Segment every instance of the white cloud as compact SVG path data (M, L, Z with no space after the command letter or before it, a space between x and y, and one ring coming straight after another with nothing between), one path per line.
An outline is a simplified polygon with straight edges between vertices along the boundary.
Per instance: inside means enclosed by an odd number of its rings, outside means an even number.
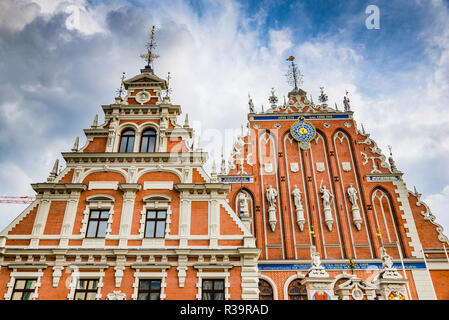
M447 237L449 234L449 185L446 185L439 193L431 194L423 198L423 202L424 202L428 205L432 212L437 218L435 222L443 226L444 230L444 233Z

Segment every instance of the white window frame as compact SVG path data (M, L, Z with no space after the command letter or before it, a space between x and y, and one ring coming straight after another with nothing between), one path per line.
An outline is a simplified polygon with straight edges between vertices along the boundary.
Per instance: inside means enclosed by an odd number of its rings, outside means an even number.
M7 291L4 296L4 300L11 300L14 287L16 280L29 279L36 279L36 283L35 287L34 292L31 297L31 300L36 300L38 297L38 290L41 285L41 279L43 275L42 269L48 266L32 266L33 268L31 269L38 269L38 271L18 271L16 267L11 267L14 269L10 273L10 280L7 285ZM25 268L23 266L19 268Z
M98 279L98 284L97 288L96 301L102 298L101 290L103 286L104 269L107 269L108 266L93 266L89 265L83 266L78 266L73 266L67 267L73 270L70 276L71 280L69 285L70 291L67 297L68 300L74 300L74 298L79 279ZM93 271L82 271L83 268L92 269L100 269L97 272Z
M111 226L113 222L114 206L115 198L109 195L97 194L99 195L94 195L86 199L87 204L83 213L84 215L82 221L82 225L80 231L82 237L85 241L90 242L94 241L95 242L106 239L109 235L111 231ZM106 233L104 238L86 238L88 223L91 210L109 210L109 214L108 219Z
M224 279L224 290L225 294L224 296L224 300L228 300L231 298L229 293L229 289L230 285L229 280L230 273L229 273L228 269L232 268L232 266L221 266L212 265L208 266L194 266L197 270L198 268L197 275L198 280L196 286L198 289L196 296L197 300L202 300L202 283L203 279ZM203 269L223 269L222 273L218 271L208 272L204 272Z
M165 195L154 194L143 198L144 204L141 213L140 226L139 231L139 235L142 239L142 246L150 246L163 247L165 243L165 240L168 236L170 232L171 214L172 214L171 205L170 207L171 198ZM145 232L146 216L148 210L166 210L165 233L164 238L145 238Z
M165 292L166 284L165 280L167 276L166 270L171 267L168 265L136 265L131 267L137 270L134 273L134 282L132 286L134 289L130 299L137 300L138 296L138 292L139 284L140 280L151 279L161 280L161 285L160 300L165 300L166 296ZM140 270L151 270L149 271L143 272ZM159 270L159 272L155 272L152 270Z

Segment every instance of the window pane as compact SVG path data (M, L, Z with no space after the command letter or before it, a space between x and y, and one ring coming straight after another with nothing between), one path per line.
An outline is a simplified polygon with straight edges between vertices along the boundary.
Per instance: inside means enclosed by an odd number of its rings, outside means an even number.
M30 292L24 292L23 295L22 300L31 300L31 297L32 293Z
M90 218L95 219L99 218L99 212L100 214L99 210L92 210L90 213Z
M161 281L159 280L153 280L151 283L151 290L159 290L161 286Z
M212 300L212 293L203 292L202 299L203 300Z
M84 293L82 292L77 292L74 299L77 300L84 300Z
M148 210L147 213L147 219L154 219L156 216L156 211L150 210Z
M210 280L203 280L203 290L211 290L212 288L212 281Z
M148 280L140 280L139 286L139 290L149 290L150 286L150 281Z
M96 292L88 292L86 295L86 300L95 300L96 298Z
M154 237L154 228L155 226L154 221L148 221L146 225L146 228L145 237Z
M107 225L107 221L100 221L99 224L98 230L97 237L101 238L105 237L106 233Z
M158 220L156 229L156 233L155 237L162 238L164 237L165 233L165 221L159 221Z
M27 280L26 287L26 289L29 289L34 290L35 288L36 280Z
M158 211L158 219L164 219L166 216L166 211L164 210L162 211Z
M96 233L97 227L98 222L96 221L90 221L89 224L87 233L87 237L96 237Z
M149 152L147 151L148 149L148 137L144 136L143 135L142 139L140 152Z
M150 293L139 293L138 298L138 300L148 300L149 294Z
M119 152L125 152L126 150L127 140L129 140L125 137L122 137L120 144L120 148Z
M14 292L11 298L11 300L21 300L22 298L22 293L20 292Z
M215 300L224 300L224 294L220 292L221 293L215 293L214 301Z
M79 280L78 283L78 289L86 289L87 287L87 280Z
M132 136L133 137L129 137L128 142L128 147L126 152L133 152L134 141L134 137Z
M155 141L156 141L155 137L151 137L149 143L148 147L148 151L146 152L155 152Z
M25 288L26 280L16 280L15 290L16 289L23 289Z
M159 300L160 298L160 293L151 293L150 296L150 300Z
M108 219L109 217L109 211L107 210L103 210L102 209L100 218L104 219Z
M97 288L98 280L90 280L89 282L88 289L92 290L96 290Z
M224 285L224 281L214 281L214 289L217 290L222 290Z

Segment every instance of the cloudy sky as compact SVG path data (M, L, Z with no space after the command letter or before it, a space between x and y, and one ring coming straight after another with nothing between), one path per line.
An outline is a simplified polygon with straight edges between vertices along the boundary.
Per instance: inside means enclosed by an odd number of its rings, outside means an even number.
M304 77L303 88L317 100L321 85L326 89L331 105L338 104L341 109L344 93L348 90L357 123L363 126L386 154L391 144L397 167L403 172L408 188L416 186L448 235L449 225L449 113L449 3L444 0L380 0L226 1L199 0L185 1L168 1L0 0L0 196L34 195L29 183L45 181L56 158L62 159L60 153L70 150L77 135L83 145L85 140L82 129L89 128L96 113L103 119L101 105L112 103L123 71L130 77L138 74L144 63L139 54L143 53L151 26L156 25L159 58L154 65L157 74L164 78L169 71L172 76L172 102L181 105L211 158L219 159L221 146L229 153L234 138L246 122L248 94L252 97L257 109L268 105L267 99L272 87L281 101L290 89L285 76L287 70L286 57L294 55ZM25 206L0 204L0 229L4 228ZM368 28L373 22L369 5L375 5L379 10L379 29Z

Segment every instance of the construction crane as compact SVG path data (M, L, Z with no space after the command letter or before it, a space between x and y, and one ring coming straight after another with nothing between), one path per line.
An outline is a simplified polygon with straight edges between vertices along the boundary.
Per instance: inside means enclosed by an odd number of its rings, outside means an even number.
M0 196L0 204L3 203L23 204L27 204L32 203L35 199L35 197L29 196L18 197L6 196Z

